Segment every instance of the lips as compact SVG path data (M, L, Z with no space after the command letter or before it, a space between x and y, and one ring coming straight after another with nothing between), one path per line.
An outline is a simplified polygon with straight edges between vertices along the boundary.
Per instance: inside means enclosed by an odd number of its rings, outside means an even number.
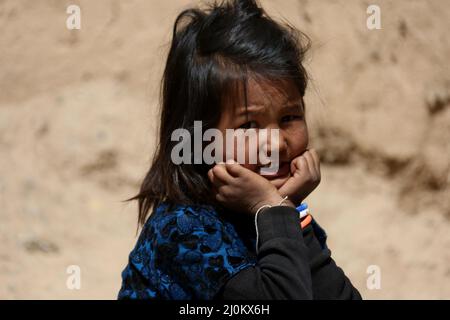
M278 171L272 173L262 172L261 170L264 168L260 168L260 174L262 176L270 180L286 176L290 174L290 163L281 163L279 168ZM270 167L266 167L267 170Z

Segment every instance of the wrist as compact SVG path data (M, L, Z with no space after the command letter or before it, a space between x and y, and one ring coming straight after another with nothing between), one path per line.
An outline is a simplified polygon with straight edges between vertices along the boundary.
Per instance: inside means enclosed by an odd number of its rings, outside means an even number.
M278 194L276 194L269 197L264 202L265 205L269 205L273 207L275 206L279 206L285 200Z
M252 214L255 214L263 208L265 207L268 208L272 207L283 206L290 207L295 209L296 207L293 202L288 199L282 197L278 193L266 198L255 206L254 206L252 210Z
M284 206L292 207L293 208L297 208L297 207L293 201L291 200L289 199L291 198L287 198L286 200L285 198L282 204Z
M262 201L257 203L251 210L251 212L254 216L256 214L264 208L270 208L276 206L278 206L283 200L284 199L280 197L282 196L277 197L275 196L271 196L273 197L266 198Z
M288 199L289 203L293 205L296 208L301 205L304 199L303 197L295 196L297 197L291 196L289 196Z

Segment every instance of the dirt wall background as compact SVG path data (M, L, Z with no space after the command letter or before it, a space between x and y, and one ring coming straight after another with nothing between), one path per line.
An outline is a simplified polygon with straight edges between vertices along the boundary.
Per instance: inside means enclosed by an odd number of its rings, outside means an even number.
M158 87L173 22L179 11L198 2L183 0L158 1L130 0L69 1L59 0L27 1L1 0L0 5L0 299L114 299L120 286L120 273L135 242L136 204L120 202L135 193L147 168L154 145L158 99ZM445 0L384 1L328 0L315 1L267 0L261 2L270 14L287 19L311 37L313 45L306 63L313 79L307 98L312 145L320 150L323 161L323 182L308 201L316 217L328 232L334 257L367 299L387 299L450 298L450 161L450 39L450 3ZM382 11L382 29L370 31L366 26L368 4L378 4ZM82 30L68 30L66 9L72 3L81 7ZM81 266L81 290L68 290L66 268L71 265ZM369 290L366 285L370 265L380 266L381 290Z

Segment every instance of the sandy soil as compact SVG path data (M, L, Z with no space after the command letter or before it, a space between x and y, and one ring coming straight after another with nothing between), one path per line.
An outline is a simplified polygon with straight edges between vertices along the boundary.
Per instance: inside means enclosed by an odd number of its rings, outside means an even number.
M0 7L0 299L114 299L120 286L120 273L135 242L136 204L120 202L135 193L148 165L154 143L158 100L157 92L173 21L177 12L195 2L181 0L161 1L75 1L82 9L82 30L70 31L65 28L67 6L75 2L54 0L36 1L2 0ZM314 40L307 64L313 79L307 98L313 145L320 150L323 161L323 182L308 201L316 217L329 233L329 242L336 259L367 299L413 299L450 298L450 138L450 39L450 3L445 0L413 1L377 1L382 10L382 30L369 31L366 27L368 1L312 1L272 0L263 2L269 12L287 19L307 33ZM81 269L81 290L68 290L66 268L77 264ZM380 290L369 290L366 285L370 265L380 266L382 279Z

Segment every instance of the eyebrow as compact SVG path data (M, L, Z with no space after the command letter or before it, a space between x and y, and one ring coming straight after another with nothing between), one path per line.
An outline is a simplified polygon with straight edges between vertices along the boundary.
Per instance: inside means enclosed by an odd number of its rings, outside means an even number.
M239 111L237 115L237 117L241 117L251 113L253 114L257 114L262 112L267 106L263 105L255 104L248 106L248 108L244 108ZM297 109L299 107L301 108L301 112L304 112L304 107L303 102L302 100L299 100L295 101L289 101L285 103L281 109L282 111L289 110Z
M304 112L304 106L302 102L298 102L290 104L289 104L282 107L282 111L288 110L286 111L294 110L294 108L297 112L300 106L300 112Z

